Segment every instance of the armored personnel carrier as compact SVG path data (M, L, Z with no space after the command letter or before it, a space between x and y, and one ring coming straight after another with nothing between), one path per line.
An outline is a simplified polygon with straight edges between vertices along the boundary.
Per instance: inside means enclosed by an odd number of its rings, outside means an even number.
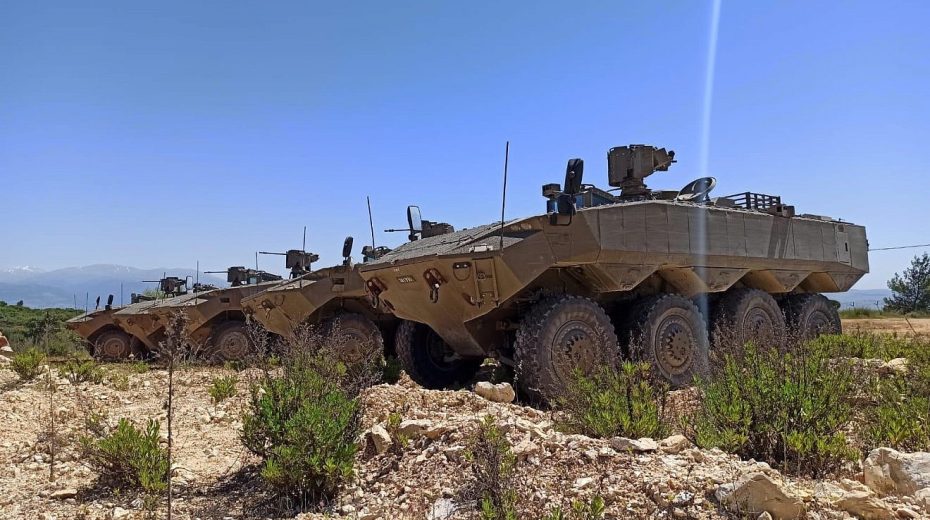
M113 295L110 294L103 309L99 309L99 297L97 308L68 320L65 325L85 340L85 345L89 353L96 358L111 361L125 359L132 355L140 356L144 350L139 338L121 328L114 318L115 313L121 310L129 312L133 309L142 307L145 302L151 301L155 298L139 294L131 294L131 304L124 307L113 307ZM186 292L186 280L178 277L166 277L158 280L160 293L170 297L176 296Z
M798 214L778 196L749 192L712 199L709 195L717 182L711 177L699 179L676 191L649 190L643 179L674 164L674 152L646 145L614 147L608 153L609 191L582 183L583 160L569 160L564 185L544 184L547 213L426 238L408 243L359 268L368 292L405 322L398 329L394 348L409 375L424 386L439 387L472 375L483 358L491 355L514 367L521 391L530 398L547 400L561 392L576 369L588 369L607 356L635 355L654 364L658 372L676 386L685 385L709 368L708 322L727 320L742 337L793 327L806 335L840 331L837 309L821 293L846 291L869 270L865 228L824 216Z
M113 313L113 319L119 327L138 338L148 351L155 351L164 338L166 326L174 313L183 312L187 318L186 333L190 340L199 350L213 360L220 361L241 359L249 352L249 340L240 301L244 297L260 292L281 280L280 276L258 270L235 265L226 271L230 287L218 289L196 284L197 288L206 289L198 292L186 292L172 297L134 305Z
M351 259L353 237L346 237L342 252L343 264L311 271L292 270L292 278L256 294L243 298L241 304L246 315L258 322L267 330L285 338L294 338L296 330L303 325L318 325L323 334L332 334L337 328L342 338L340 353L347 362L363 361L382 354L385 348L385 338L392 338L397 320L384 309L372 303L366 292L364 283ZM366 261L383 254L388 249L366 246L362 251Z

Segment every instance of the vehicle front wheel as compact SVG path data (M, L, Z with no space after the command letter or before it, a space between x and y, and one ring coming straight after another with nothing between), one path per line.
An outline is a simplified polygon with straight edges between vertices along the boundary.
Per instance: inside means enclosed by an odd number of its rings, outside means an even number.
M525 316L519 327L514 344L517 383L522 393L532 400L549 403L565 394L579 371L587 374L606 363L615 363L619 358L618 340L612 322L602 307L592 300L582 297L565 295L545 299L537 303Z
M217 363L221 363L229 361L236 361L245 359L251 352L252 348L252 343L245 323L233 321L218 326L217 330L214 332L210 347L208 350L208 356L210 360Z
M126 333L120 330L109 330L99 335L94 342L94 357L107 361L115 361L128 359L132 352L131 345L131 337Z

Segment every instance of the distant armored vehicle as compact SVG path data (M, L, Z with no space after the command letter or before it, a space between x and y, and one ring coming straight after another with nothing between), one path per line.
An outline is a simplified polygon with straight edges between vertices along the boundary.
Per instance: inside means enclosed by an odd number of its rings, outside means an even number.
M165 328L174 313L181 312L187 317L186 334L192 343L209 358L218 361L234 360L243 358L249 351L249 340L240 301L244 297L260 292L277 282L281 277L263 271L237 266L227 269L227 280L232 287L220 289L201 286L205 291L185 293L174 297L147 302L122 309L113 314L113 319L119 327L138 338L148 351L156 351L165 334Z
M369 292L398 317L412 322L399 326L395 347L408 375L425 386L440 387L472 375L486 355L513 366L522 392L531 398L549 400L563 390L576 369L589 369L607 356L636 355L648 361L674 385L685 385L708 368L708 321L728 321L741 337L783 331L787 324L807 335L841 330L837 311L821 293L846 291L868 271L866 230L861 226L817 215L798 215L777 196L749 192L718 198L708 197L716 182L713 178L698 179L677 192L648 190L642 179L675 163L673 152L642 144L612 148L608 153L609 184L618 190L605 191L582 183L583 161L574 158L568 162L564 186L549 184L542 186L548 213L412 241L359 268ZM414 207L410 226L419 231L417 211Z
M242 299L243 311L258 322L267 330L285 338L293 338L298 328L303 325L318 325L322 334L332 334L337 328L341 338L339 354L347 361L363 361L382 354L385 348L385 338L392 338L397 320L383 308L374 304L366 293L364 283L351 259L353 237L346 237L342 252L343 264L307 272L295 271L292 279ZM386 252L386 248L374 248L367 245L362 251L366 261Z
M145 302L153 300L155 297L132 293L130 306L113 307L113 295L109 295L107 302L103 309L98 308L70 319L65 323L66 327L73 331L84 339L87 350L93 356L99 359L114 361L129 358L130 355L141 356L145 350L139 338L121 328L114 319L114 314L122 309L130 313L132 309L141 307ZM186 280L178 277L165 277L159 281L159 292L167 297L171 297L186 293Z

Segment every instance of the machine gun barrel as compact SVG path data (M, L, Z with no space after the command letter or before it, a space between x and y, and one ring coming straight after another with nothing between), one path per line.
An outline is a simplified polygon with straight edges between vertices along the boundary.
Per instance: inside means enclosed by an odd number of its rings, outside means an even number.
M259 254L272 255L286 256L287 253L277 252L273 252L259 251Z

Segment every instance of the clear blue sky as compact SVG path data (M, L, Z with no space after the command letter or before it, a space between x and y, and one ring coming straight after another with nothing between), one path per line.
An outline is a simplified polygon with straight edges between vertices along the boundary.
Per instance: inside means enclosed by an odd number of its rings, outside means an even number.
M403 225L405 205L419 202L425 217L467 227L499 218L503 142L512 141L507 217L543 212L540 184L560 181L568 157L586 158L586 182L606 184L606 149L631 142L665 145L678 151L679 164L652 179L652 187L677 188L700 174L702 119L712 8L710 0L650 2L70 2L0 1L0 185L4 222L0 230L0 266L59 267L113 262L141 267L250 264L255 250L298 247L302 225L308 225L310 248L334 264L346 233L365 243L369 231L364 197L371 194L377 230ZM825 214L867 225L873 247L930 242L930 171L926 149L930 131L930 1L740 2L722 1L710 123L708 172L718 178L718 194L748 190L778 193L802 212ZM872 254L873 272L858 287L876 288L920 250ZM404 236L377 233L379 244L394 245ZM263 264L282 273L281 258L265 257Z

